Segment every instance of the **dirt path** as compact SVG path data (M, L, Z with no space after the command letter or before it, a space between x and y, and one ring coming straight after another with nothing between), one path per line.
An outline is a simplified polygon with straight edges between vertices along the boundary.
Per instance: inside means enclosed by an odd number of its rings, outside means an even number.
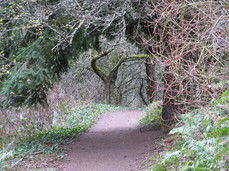
M163 136L162 131L149 131L141 132L136 123L142 112L140 111L116 111L102 117L100 119L90 130L90 131L75 140L73 144L69 145L67 153L67 157L60 163L58 171L138 171L143 169L140 166L141 162L149 156L150 156L155 148L154 140L158 138Z

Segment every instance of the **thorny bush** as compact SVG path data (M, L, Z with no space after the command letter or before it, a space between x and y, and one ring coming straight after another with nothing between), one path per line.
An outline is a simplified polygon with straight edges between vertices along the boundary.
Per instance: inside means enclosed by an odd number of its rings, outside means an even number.
M145 46L150 52L154 61L159 61L163 67L163 77L164 87L163 85L164 99L163 106L168 112L174 114L162 119L177 119L174 116L175 113L185 113L197 107L208 104L211 99L216 98L228 87L224 87L221 89L217 89L214 85L229 78L228 66L229 62L228 54L229 41L228 37L229 33L229 27L228 2L224 0L220 1L204 0L164 0L156 1L152 0L145 6L146 19L144 20L145 24L149 31L150 37L148 36L140 35Z

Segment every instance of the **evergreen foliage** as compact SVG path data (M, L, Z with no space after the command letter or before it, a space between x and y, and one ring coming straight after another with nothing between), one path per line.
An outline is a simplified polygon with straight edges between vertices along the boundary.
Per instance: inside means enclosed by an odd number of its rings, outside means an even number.
M47 105L47 91L52 88L53 83L58 80L63 72L67 71L68 65L68 60L76 58L81 53L89 49L90 48L97 49L98 43L98 35L89 35L83 31L79 32L73 42L72 46L67 47L63 49L60 47L55 47L56 42L54 42L47 30L43 35L38 38L32 43L30 43L27 47L19 48L15 53L11 55L11 59L15 61L15 65L10 68L10 73L7 77L3 83L3 86L1 94L5 96L4 103L7 107L12 106L19 106L25 104L29 106L38 104Z
M52 86L53 82L58 80L62 72L66 71L68 67L68 60L75 59L82 53L90 49L100 50L99 36L104 35L111 40L117 36L125 35L126 25L130 20L137 19L134 10L127 8L133 5L136 9L137 3L133 4L126 1L111 1L110 3L96 2L92 4L88 2L80 1L77 3L57 1L49 1L45 3L38 1L23 1L17 4L8 1L4 3L7 7L2 8L1 14L4 19L0 23L0 27L4 30L0 37L1 50L0 50L3 61L1 65L7 65L7 73L1 69L2 80L1 85L2 89L1 93L6 107L12 106L16 107L24 104L28 105L47 104L47 92ZM44 17L39 13L43 11ZM6 16L10 12L10 17ZM12 60L17 62L12 64ZM8 7L11 10L7 11ZM129 30L134 28L130 27Z
M10 73L7 78L3 84L3 86L1 94L7 97L4 102L8 106L19 106L24 103L30 105L40 103L44 104L47 102L42 100L47 98L45 93L51 86L51 76L49 71L47 67L49 58L51 58L49 51L45 50L44 42L43 38L39 38L33 43L27 47L18 49L15 56L15 60L16 64L10 69Z

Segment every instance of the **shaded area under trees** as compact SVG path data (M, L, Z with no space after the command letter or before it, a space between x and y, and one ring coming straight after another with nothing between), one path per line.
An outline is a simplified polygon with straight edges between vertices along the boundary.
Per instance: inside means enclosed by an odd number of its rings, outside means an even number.
M1 61L3 77L1 85L2 89L1 93L4 97L4 106L20 106L24 104L33 105L38 103L46 104L46 93L67 69L69 60L78 58L80 54L89 50L94 50L100 53L106 52L101 47L99 39L103 36L110 40L119 37L125 37L133 44L139 47L142 51L151 53L152 59L148 59L146 64L149 84L154 92L158 90L157 80L152 64L160 61L163 83L164 87L160 87L159 91L163 91L163 109L162 116L164 120L175 120L175 113L183 113L200 105L205 105L213 98L217 98L218 93L210 86L228 77L228 71L226 66L228 62L228 5L225 0L219 2L194 0L182 1L152 1L127 0L123 1L112 0L106 1L97 0L92 3L88 1L57 0L51 1L18 1L12 2L7 0L1 3L1 16L0 27L3 28L1 32L1 58L5 61ZM103 55L92 58L92 67L96 73L105 83L105 93L109 97L111 86L113 87L119 67L127 60L132 60L131 56L119 54L113 67L113 71L109 74L99 69L97 59L102 58ZM152 97L156 92L150 93L148 90L148 96ZM107 102L111 101L106 97Z
M11 74L7 75L5 80L2 85L3 89L2 94L6 97L4 103L8 106L19 106L23 104L34 105L38 103L46 104L46 94L48 89L52 88L52 83L59 79L62 72L66 71L69 59L77 58L81 53L90 49L94 49L100 51L99 37L103 35L109 39L113 39L117 36L125 36L128 23L136 22L138 18L135 11L136 6L143 5L138 1L96 1L92 3L89 1L77 1L77 3L70 0L68 1L49 1L45 2L37 1L23 1L19 4L13 3L14 8L19 10L19 12L24 14L24 10L30 17L28 19L20 15L10 19L11 26L3 31L1 35L6 35L10 32L20 32L18 40L25 40L24 45L17 41L17 46L11 50L8 48L12 44L6 44L5 39L1 39L2 43L6 45L3 49L5 57L17 61L17 67L12 66L10 69ZM30 27L15 27L14 24L19 21L23 25L23 23L28 23ZM13 17L18 12L14 10L10 12ZM7 17L8 13L2 13L2 18ZM6 28L6 23L1 23L1 27ZM4 1L3 4L12 3L9 1ZM40 72L36 69L41 68L44 72ZM30 10L26 9L27 5L30 5ZM22 71L19 77L18 70ZM18 57L23 55L24 58ZM35 20L37 24L33 24Z
M112 61L111 68L108 68L99 64L97 61L110 53L112 53L113 49L111 49L91 58L91 66L94 72L103 80L104 86L104 91L103 93L104 97L103 97L105 102L109 104L111 103L111 97L112 92L115 92L115 83L117 79L119 67L124 63L130 61L141 60L149 57L149 55L141 54L143 55L135 55L123 56L117 57L115 53L112 54ZM119 99L117 104L119 104L121 103L120 99Z

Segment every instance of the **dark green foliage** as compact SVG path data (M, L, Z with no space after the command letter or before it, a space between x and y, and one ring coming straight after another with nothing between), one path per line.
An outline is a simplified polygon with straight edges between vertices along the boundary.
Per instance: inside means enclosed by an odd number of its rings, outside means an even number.
M47 104L47 91L52 88L52 84L59 79L62 73L67 71L69 59L76 59L81 53L91 49L100 50L99 36L103 35L110 39L126 35L133 36L134 32L134 27L138 25L138 9L143 7L144 2L141 3L137 2L130 3L126 1L112 1L104 3L98 2L94 2L100 4L102 8L97 8L97 5L84 1L80 1L74 5L70 3L65 7L58 7L62 2L55 0L47 1L45 4L40 1L33 2L23 0L17 3L9 1L4 4L9 11L2 8L3 12L1 14L7 21L0 20L0 27L5 30L0 38L0 53L4 52L4 59L5 63L1 63L2 66L16 59L16 64L9 67L10 73L6 78L5 74L1 79L5 80L1 84L2 88L1 93L6 107L12 106L16 107L24 104L28 105ZM39 15L35 15L37 10L43 10L46 19L41 19ZM131 5L135 9L129 8ZM5 14L9 12L10 16ZM125 32L126 29L130 31ZM113 20L112 17L116 16Z
M56 46L56 42L52 38L52 33L47 29L44 34L31 43L28 43L32 40L30 35L28 36L29 40L24 44L28 44L27 47L15 49L15 46L13 51L11 51L10 60L16 60L16 64L10 68L10 75L8 75L3 84L3 88L1 94L5 96L4 103L7 107L12 106L19 106L23 104L29 105L29 106L38 104L47 105L47 91L52 88L53 82L58 80L63 72L67 71L69 59L76 59L78 55L85 51L89 49L99 49L99 34L94 33L88 34L88 32L80 28L74 38L71 46L69 45L66 46L63 44ZM16 50L15 54L13 52Z
M19 106L23 104L31 105L36 104L43 104L43 105L47 104L46 97L47 92L52 86L53 81L60 77L60 73L66 70L68 66L67 58L65 58L59 54L58 55L51 52L51 47L54 45L47 39L41 37L27 47L23 48L19 48L16 53L11 56L14 58L16 64L10 69L10 72L3 84L3 88L2 89L1 94L5 96L4 102L6 106Z
M86 51L90 49L99 50L100 48L99 35L100 37L101 33L95 32L92 33L93 29L94 29L92 25L91 27L86 30L82 29L84 28L80 29L79 29L73 40L72 45L68 47L65 51L70 51L68 50L72 51L70 52L73 57L76 56L77 56L81 53Z
M24 38L23 40L24 34L28 34L27 30L31 33L35 31L36 29L40 27L40 22L36 19L34 17L34 10L33 8L34 2L25 0L5 0L0 2L0 31L1 29L0 36L0 50L4 50L6 53L11 54L9 53L17 49L18 47L22 47L21 44L24 40Z
M47 66L47 60L48 56L42 46L43 39L39 38L32 44L26 48L21 48L17 51L15 61L16 59L16 64L10 69L10 73L6 80L3 84L3 88L1 94L7 97L5 100L5 104L8 106L19 106L24 103L30 105L38 103L46 103L41 99L46 99L46 95L45 93L51 86L50 73L49 75L48 69L44 66Z

